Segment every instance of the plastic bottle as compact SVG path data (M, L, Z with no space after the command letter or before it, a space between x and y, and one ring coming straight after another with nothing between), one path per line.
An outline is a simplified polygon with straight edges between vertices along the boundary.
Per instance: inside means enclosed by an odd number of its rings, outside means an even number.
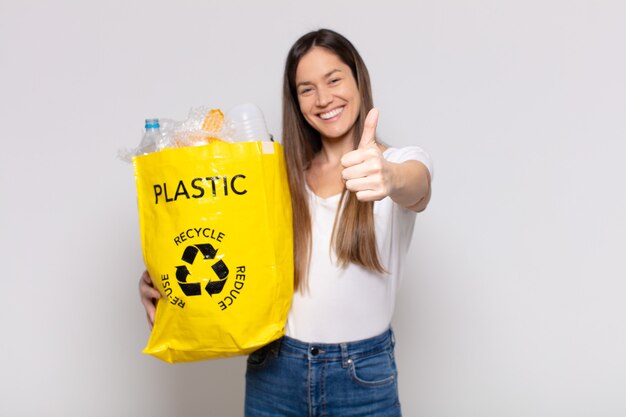
M230 129L232 130L232 139L237 142L242 141L272 141L271 136L268 132L263 114L259 107L254 104L246 103L237 106L229 110L226 115Z
M160 129L159 119L145 119L145 132L143 137L138 148L137 147L136 155L148 154L159 150L162 140Z

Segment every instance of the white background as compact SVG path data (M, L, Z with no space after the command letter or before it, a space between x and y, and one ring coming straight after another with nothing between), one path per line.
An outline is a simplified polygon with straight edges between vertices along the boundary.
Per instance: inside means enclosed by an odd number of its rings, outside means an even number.
M218 1L0 1L0 411L1 416L233 416L242 415L244 358L172 366L140 353L150 333L136 292L142 265L132 168L115 158L118 148L136 146L146 117L184 118L192 106L208 105L225 109L243 102L256 102L264 111L271 131L280 138L281 74L288 48L303 32L326 26L343 33L357 46L370 70L376 104L381 111L378 135L395 146L418 144L431 153L436 166L433 198L428 210L418 217L408 268L395 315L401 398L406 416L453 417L622 417L626 415L626 29L626 6L623 1L535 0L517 1L481 0L271 2Z

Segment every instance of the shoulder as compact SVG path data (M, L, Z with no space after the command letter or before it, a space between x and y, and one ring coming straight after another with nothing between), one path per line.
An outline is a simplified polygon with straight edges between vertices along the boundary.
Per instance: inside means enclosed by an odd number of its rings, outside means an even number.
M388 162L401 163L412 160L418 161L424 164L428 170L432 179L434 173L432 160L428 153L420 147L416 146L408 146L399 148L389 147L383 152L383 156Z

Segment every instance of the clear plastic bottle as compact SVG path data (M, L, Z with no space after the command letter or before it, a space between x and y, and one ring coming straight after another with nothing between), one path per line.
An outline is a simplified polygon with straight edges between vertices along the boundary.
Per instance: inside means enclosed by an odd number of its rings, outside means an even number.
M251 103L246 103L237 106L229 110L226 116L229 125L232 132L232 139L235 141L271 141L271 136L268 132L263 114L259 107Z
M136 155L140 155L147 154L155 152L160 148L162 141L162 137L160 129L159 119L145 119L145 132L143 137L138 148L137 147Z

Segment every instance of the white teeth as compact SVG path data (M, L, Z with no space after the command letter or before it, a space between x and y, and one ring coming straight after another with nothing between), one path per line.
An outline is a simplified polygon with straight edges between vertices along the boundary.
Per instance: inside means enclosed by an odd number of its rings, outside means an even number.
M324 120L326 120L336 116L342 112L343 111L343 107L339 107L341 108L338 108L326 113L320 114L320 117Z

